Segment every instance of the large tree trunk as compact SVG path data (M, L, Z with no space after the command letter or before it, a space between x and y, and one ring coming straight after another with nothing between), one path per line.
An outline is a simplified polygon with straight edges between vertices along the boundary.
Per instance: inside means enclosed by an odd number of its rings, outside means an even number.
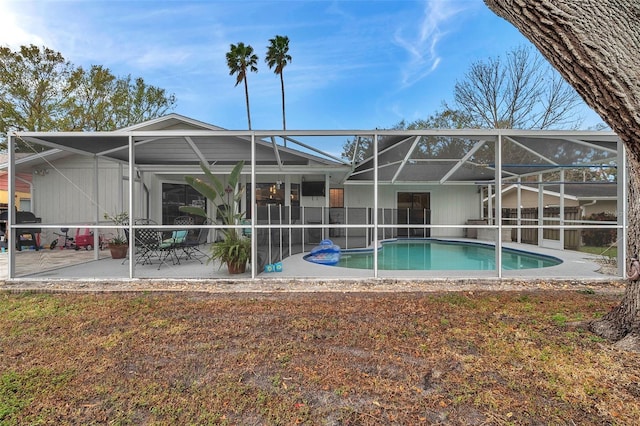
M585 100L620 137L628 152L630 181L629 186L628 232L630 253L637 253L640 239L640 206L635 195L640 193L640 90L640 4L635 0L484 0L488 7L514 25L523 35L529 39ZM640 351L640 282L629 283L622 303L602 319L592 324L592 330L603 337L618 341L618 345L627 349Z

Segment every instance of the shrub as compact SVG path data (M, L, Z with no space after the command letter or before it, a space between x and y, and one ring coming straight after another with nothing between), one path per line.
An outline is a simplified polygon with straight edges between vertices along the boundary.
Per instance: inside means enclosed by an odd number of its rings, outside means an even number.
M617 240L617 229L583 229L581 233L583 244L587 246L594 246L599 247L608 246ZM586 220L595 221L616 221L616 216L602 212L590 215Z

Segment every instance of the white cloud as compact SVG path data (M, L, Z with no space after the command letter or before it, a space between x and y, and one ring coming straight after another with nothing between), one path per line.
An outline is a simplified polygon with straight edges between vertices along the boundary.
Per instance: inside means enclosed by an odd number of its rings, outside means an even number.
M39 46L45 45L41 37L34 33L29 32L28 29L38 27L35 22L26 15L24 15L19 18L14 9L21 4L17 2L3 2L0 2L0 16L2 16L0 24L0 45L9 47L14 50L18 48L22 45L26 45L33 44Z
M409 54L409 60L402 65L402 71L401 86L406 87L411 86L432 72L436 70L441 61L441 57L438 49L440 41L447 32L445 28L454 16L463 11L460 3L447 0L427 0L425 3L424 14L417 27L408 31L404 28L399 28L394 35L394 41ZM409 36L404 34L410 32Z

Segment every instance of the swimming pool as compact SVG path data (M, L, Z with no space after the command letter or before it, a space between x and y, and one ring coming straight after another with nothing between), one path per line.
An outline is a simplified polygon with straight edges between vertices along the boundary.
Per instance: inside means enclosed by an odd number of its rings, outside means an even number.
M470 242L464 242L429 239L409 239L384 242L378 252L378 269L383 270L495 270L495 249L493 245ZM542 268L558 265L562 263L560 259L552 257L502 247L502 254L503 270L512 270ZM371 250L347 250L342 252L341 260L334 266L361 269L373 269L373 256Z

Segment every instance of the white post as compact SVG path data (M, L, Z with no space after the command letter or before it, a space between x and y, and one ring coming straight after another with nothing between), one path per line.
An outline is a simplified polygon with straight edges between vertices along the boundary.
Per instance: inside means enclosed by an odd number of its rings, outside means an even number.
M517 194L517 227L518 225L517 232L517 242L521 244L522 230L520 227L522 224L522 203L521 194L522 196L521 188L522 182L521 177L518 177Z
M16 209L15 198L16 189L15 172L15 137L9 133L8 136L8 183L8 190L7 199L8 204L6 228L5 229L5 241L7 241L8 261L8 278L15 278L15 258L17 235L13 227L16 219L15 216Z
M374 227L373 232L373 256L374 274L374 278L378 278L378 254L377 250L378 240L378 171L378 135L374 134L373 140L374 144L373 148L374 150L374 189L373 219L373 223Z
M617 210L616 214L617 218L617 225L622 227L617 229L618 252L617 259L618 275L626 279L627 278L626 263L628 257L627 250L628 244L627 218L626 213L628 210L628 202L627 198L629 181L627 157L623 142L618 140L617 145Z
M538 246L541 247L543 246L543 237L544 235L542 226L544 223L544 186L542 183L543 175L539 173L538 178L538 222L539 227L538 230Z
M565 171L563 168L560 172L560 178L561 182L560 187L560 201L559 205L560 209L559 214L559 224L564 227L565 221ZM565 242L565 233L564 228L561 228L559 236L560 248L563 251L565 247L564 240Z
M496 140L495 159L496 166L495 169L495 180L496 184L495 189L496 197L495 208L496 212L495 216L497 221L497 234L495 238L495 260L498 279L502 277L502 213L501 209L502 203L502 159L501 155L502 139L501 132L499 132L497 142Z
M128 229L129 236L128 240L129 246L129 278L133 280L135 272L135 233L132 227L134 222L134 186L135 180L134 176L135 170L135 143L132 135L130 134L128 138L129 147L128 180L129 187L128 210L129 214ZM120 179L119 192L122 193L122 181ZM116 214L122 211L121 209Z
M96 226L99 224L100 216L99 193L99 157L95 155L94 160L94 190L95 210L94 223ZM93 228L93 242L94 260L98 260L100 247L99 246L99 228Z
M490 183L487 187L487 192L488 200L487 204L488 208L487 213L488 224L491 225L493 224L493 209L492 190L492 186Z
M256 212L256 173L255 160L256 154L255 133L251 131L251 182L252 186L251 197L251 215L252 219L251 224L251 275L252 279L256 279L257 269L257 236L255 226L257 221ZM270 228L269 233L270 235Z

